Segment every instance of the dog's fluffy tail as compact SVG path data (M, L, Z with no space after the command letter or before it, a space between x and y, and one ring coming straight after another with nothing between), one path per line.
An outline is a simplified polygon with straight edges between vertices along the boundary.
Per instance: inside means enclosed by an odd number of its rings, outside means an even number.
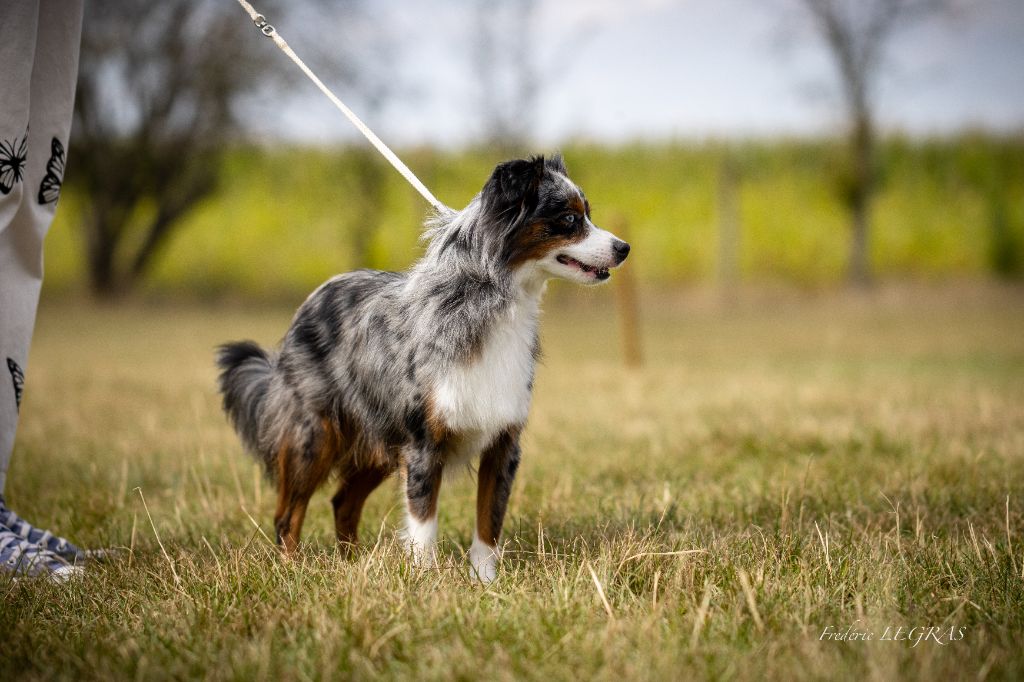
M261 428L266 422L263 414L266 404L274 369L274 362L270 354L253 341L242 341L222 345L218 349L216 361L221 371L219 378L219 387L223 397L223 407L246 447L263 462L269 477L274 478L275 470L274 454L264 447Z

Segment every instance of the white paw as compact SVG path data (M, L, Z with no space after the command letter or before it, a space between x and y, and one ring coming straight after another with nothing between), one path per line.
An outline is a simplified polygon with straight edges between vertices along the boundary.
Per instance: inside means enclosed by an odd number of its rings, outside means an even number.
M413 558L413 564L420 568L437 568L436 543L438 528L437 515L423 522L414 519L411 515L407 519L407 527L405 533L406 545Z
M497 576L498 550L484 543L475 536L469 554L471 566L470 576L484 584L488 584L494 581Z

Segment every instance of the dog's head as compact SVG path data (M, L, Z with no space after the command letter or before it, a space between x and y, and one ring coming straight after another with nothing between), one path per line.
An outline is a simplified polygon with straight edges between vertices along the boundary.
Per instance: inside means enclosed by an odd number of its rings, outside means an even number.
M503 162L497 166L481 192L481 208L488 224L497 228L499 242L497 247L504 265L514 271L529 271L544 277L557 277L588 285L600 283L610 278L609 270L621 264L629 252L629 245L612 234L595 226L590 218L590 205L580 188L570 180L561 157L557 155L547 160L541 157Z

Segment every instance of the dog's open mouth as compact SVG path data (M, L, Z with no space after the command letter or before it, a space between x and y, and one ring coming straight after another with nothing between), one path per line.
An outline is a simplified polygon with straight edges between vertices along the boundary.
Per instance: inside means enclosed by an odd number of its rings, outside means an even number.
M606 280L610 275L608 266L600 268L588 265L578 260L564 254L559 254L555 259L560 263L567 266L576 268L585 273L594 275L597 280Z

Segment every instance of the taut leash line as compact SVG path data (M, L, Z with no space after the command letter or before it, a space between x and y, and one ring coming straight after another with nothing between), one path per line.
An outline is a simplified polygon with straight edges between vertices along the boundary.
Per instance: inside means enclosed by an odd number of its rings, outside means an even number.
M264 16L256 11L250 3L245 0L237 0L263 34L271 39L309 78L332 102L367 139L391 164L436 210L442 211L447 209L382 140L318 78L310 68L301 60Z

